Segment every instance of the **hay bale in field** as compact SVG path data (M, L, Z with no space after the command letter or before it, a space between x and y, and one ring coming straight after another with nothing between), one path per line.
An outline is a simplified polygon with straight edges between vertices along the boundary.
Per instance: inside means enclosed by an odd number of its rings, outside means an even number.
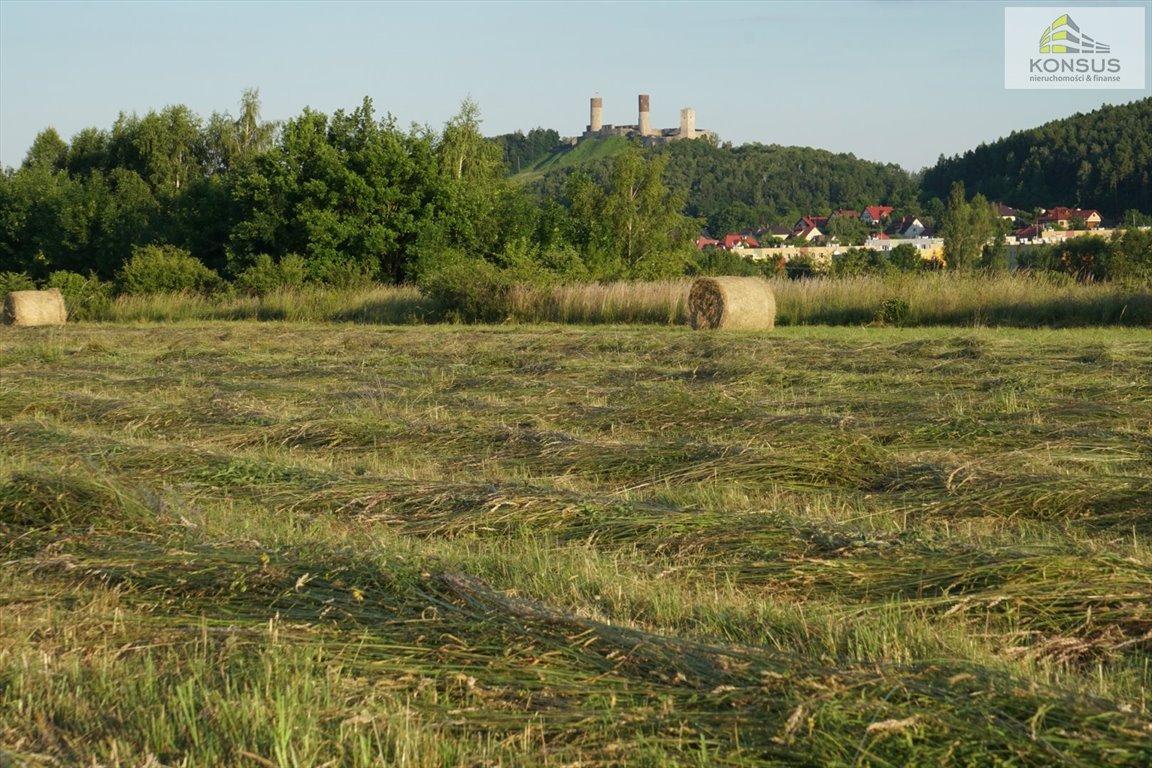
M64 299L58 287L43 291L12 291L6 294L3 309L3 322L10 325L23 326L45 326L62 325L66 322L67 314Z
M703 277L694 281L690 290L688 304L691 326L695 329L769 330L774 328L776 311L774 296L770 285L765 280L755 277Z

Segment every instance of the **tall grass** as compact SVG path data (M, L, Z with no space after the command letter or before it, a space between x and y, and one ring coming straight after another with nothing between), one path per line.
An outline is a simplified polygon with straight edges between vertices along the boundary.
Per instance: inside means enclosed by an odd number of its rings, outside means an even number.
M1152 285L1125 283L1078 283L1060 275L1024 274L989 276L941 272L887 277L816 278L799 280L773 279L779 325L841 325L893 324L907 326L1090 327L1112 325L1139 327L1152 325ZM312 288L279 291L265 296L176 294L120 297L93 314L92 320L116 322L166 322L196 320L280 320L302 322L350 322L396 325L435 322L444 310L413 286L377 286L363 289ZM680 325L687 323L687 295L692 281L685 279L650 282L565 284L549 286L516 285L507 293L502 314L511 321L528 323ZM887 309L894 304L901 309L895 318Z
M690 282L682 280L603 284L599 283L569 284L549 287L517 286L509 295L508 316L527 322L549 322L579 324L602 324L606 323L675 325L685 322L687 315L687 298Z
M834 279L774 280L780 325L844 324L864 324L877 321L885 302L893 298L907 303L907 312L900 324L911 326L979 326L1043 327L1048 326L1078 327L1108 325L1146 326L1152 324L1152 286L1120 283L1078 283L1062 275L1043 274L985 275L960 275L949 271L889 277L868 276Z
M374 286L369 288L345 289L318 287L278 290L263 296L248 296L232 293L213 295L182 293L118 297L92 319L111 322L166 322L200 320L280 320L298 322L337 321L382 324L418 324L428 320L432 312L431 303L413 286Z

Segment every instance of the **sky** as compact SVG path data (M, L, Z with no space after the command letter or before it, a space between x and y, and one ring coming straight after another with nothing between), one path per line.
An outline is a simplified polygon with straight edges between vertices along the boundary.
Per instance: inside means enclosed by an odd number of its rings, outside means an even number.
M986 0L810 0L806 2L578 1L359 2L109 1L0 0L0 167L18 167L39 131L52 127L67 141L83 128L110 129L120 113L145 113L181 103L206 120L213 112L238 114L243 91L258 88L265 120L290 120L308 107L321 112L352 111L369 96L379 117L390 113L400 123L442 127L469 97L479 105L486 136L549 127L566 136L578 135L589 121L589 97L602 97L605 123L636 124L637 94L650 94L652 127L677 127L682 106L696 109L697 127L714 130L722 142L812 146L916 170L1016 131L1110 104L1129 103L1152 95L1148 82L1144 90L1005 90L1004 85L1004 8L1032 5L1068 9L1053 2ZM1073 2L1078 5L1151 7L1149 1Z

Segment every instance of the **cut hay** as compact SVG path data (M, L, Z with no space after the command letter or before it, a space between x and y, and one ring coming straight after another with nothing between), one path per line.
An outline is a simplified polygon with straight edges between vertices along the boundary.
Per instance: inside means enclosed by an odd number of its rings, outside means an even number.
M13 291L6 294L3 310L3 323L10 325L31 327L63 325L66 321L67 315L64 299L58 287L42 291Z
M706 277L695 280L690 290L688 303L691 327L697 329L769 330L774 328L776 311L775 300L770 284L761 278L751 277Z

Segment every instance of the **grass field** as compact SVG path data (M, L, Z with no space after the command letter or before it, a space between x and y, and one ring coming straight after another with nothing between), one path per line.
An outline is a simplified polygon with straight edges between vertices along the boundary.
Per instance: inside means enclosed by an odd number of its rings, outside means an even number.
M1080 284L1059 275L966 275L944 271L883 277L873 276L795 280L776 278L770 281L777 305L777 322L781 325L877 325L893 302L904 307L898 318L887 318L887 325L920 326L1059 328L1113 326L1143 328L1152 327L1152 295L1147 284L1103 283ZM357 289L303 288L274 292L266 296L174 294L119 297L94 309L71 303L70 316L74 320L124 323L232 320L278 320L296 322L343 322L408 325L435 322L440 312L435 303L414 286L374 286ZM691 279L645 282L579 283L544 286L515 285L492 310L494 315L519 323L684 325L687 321L687 300Z
M417 326L199 321L167 324L75 324L59 329L0 329L0 765L213 766L664 766L1149 765L1152 756L1152 330L1131 328L1067 330L782 327L771 333L694 333L681 327Z

